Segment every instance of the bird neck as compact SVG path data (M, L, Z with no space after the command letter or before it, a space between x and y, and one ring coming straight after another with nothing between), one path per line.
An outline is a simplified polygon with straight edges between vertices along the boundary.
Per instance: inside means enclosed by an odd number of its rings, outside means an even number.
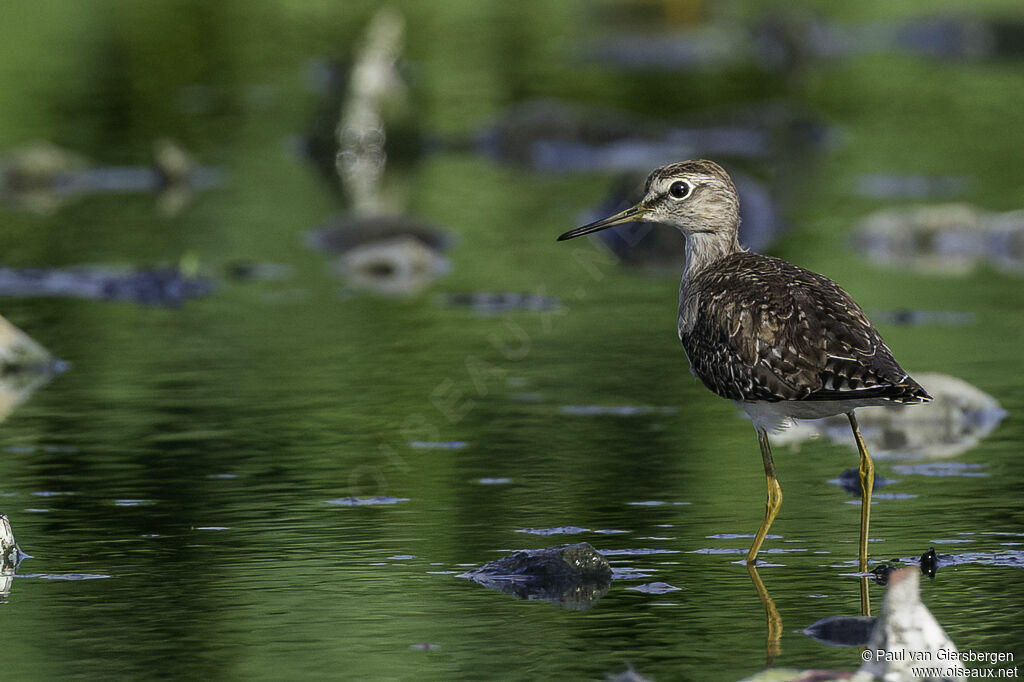
M742 250L738 242L737 234L735 230L726 232L695 232L686 235L685 244L685 263L682 281L683 287L706 268L722 258Z

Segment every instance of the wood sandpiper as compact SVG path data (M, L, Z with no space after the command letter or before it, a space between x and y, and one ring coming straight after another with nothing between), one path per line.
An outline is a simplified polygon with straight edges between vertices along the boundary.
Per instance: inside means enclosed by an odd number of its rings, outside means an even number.
M679 293L678 334L690 362L692 373L717 395L735 402L752 419L759 441L767 483L766 513L746 557L752 565L781 506L782 496L770 448L769 434L796 419L814 419L846 413L859 451L861 496L859 570L867 571L867 548L874 467L857 424L855 408L872 405L921 403L932 399L927 392L903 370L855 300L832 280L779 259L744 250L738 243L739 201L735 186L726 171L711 161L693 159L657 168L647 178L643 200L625 211L561 234L559 242L628 222L647 221L675 227L685 235L685 263Z

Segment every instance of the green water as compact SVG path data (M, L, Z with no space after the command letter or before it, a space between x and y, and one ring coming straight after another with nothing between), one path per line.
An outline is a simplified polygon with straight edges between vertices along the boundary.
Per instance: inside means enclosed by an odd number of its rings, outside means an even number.
M655 679L738 679L765 666L765 609L738 555L698 551L743 548L748 541L707 536L754 531L763 511L763 475L752 428L690 376L675 333L677 278L625 273L588 242L555 243L607 190L612 174L538 174L459 152L434 154L408 169L408 210L456 234L450 273L418 297L400 300L344 293L322 256L304 249L301 234L339 209L335 199L289 147L318 104L303 75L310 58L347 54L375 3L15 2L0 24L0 150L44 138L111 165L145 165L153 139L169 134L229 178L171 218L159 215L149 195L83 197L46 216L4 208L0 214L5 266L175 262L190 253L212 274L237 261L285 263L294 273L282 281L222 283L215 294L173 310L99 301L4 299L1 312L73 367L34 395L0 426L0 501L28 558L1 607L4 679L596 679L632 666ZM1021 353L1023 292L1019 279L983 267L963 277L928 276L873 267L847 248L852 225L868 212L898 202L860 197L851 191L860 172L964 175L972 179L962 199L994 211L1024 206L1021 62L947 62L887 54L809 64L794 82L745 67L706 72L633 73L582 59L580 45L611 32L596 4L493 1L468 3L399 3L408 17L407 69L425 129L443 134L469 133L520 99L546 95L666 117L772 98L791 98L838 131L838 140L823 152L778 165L789 230L771 252L837 279L870 311L905 308L973 313L973 325L878 326L905 368L956 375L994 396L1009 414L990 436L955 458L985 477L894 475L892 461L878 461L879 474L901 480L883 491L917 496L881 500L873 507L873 558L1019 549L1024 530ZM858 649L825 647L799 632L820 617L859 613L859 582L853 577L859 509L830 479L857 463L853 450L821 439L775 453L786 500L766 547L788 549L759 572L784 622L776 665L855 669ZM607 549L659 549L667 552L611 558L651 577L614 581L607 595L582 612L510 597L453 576L508 551L579 540ZM961 649L1024 654L1018 616L1024 603L1021 567L968 563L942 570L921 596ZM562 301L559 310L487 316L442 304L439 293L475 291L542 293ZM914 16L932 5L921 3L859 3L844 21ZM670 407L626 417L570 415L571 405ZM349 495L403 497L397 505L352 508L327 503ZM579 535L542 537L515 531L558 526L589 528ZM1013 1L972 5L994 16L1021 16ZM659 596L626 589L657 579L681 589ZM462 448L414 448L414 441L466 443ZM199 85L206 105L186 107Z

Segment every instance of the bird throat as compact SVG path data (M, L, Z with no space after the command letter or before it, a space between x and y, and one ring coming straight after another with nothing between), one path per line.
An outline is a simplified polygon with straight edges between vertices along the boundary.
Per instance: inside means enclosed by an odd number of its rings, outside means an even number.
M681 285L685 288L686 284L706 268L722 258L742 250L738 242L735 231L728 232L707 230L691 232L685 235L685 262Z
M742 251L737 239L735 231L730 232L710 231L690 232L685 235L685 263L679 291L679 302L678 333L681 341L691 332L696 320L699 297L694 289L690 287L691 282L710 265L727 256Z

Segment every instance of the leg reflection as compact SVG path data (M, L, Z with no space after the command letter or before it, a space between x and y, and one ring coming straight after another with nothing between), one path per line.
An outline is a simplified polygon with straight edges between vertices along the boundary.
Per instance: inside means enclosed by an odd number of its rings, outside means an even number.
M782 619L774 602L760 577L755 564L747 564L747 569L751 579L764 606L766 614L766 667L772 666L775 659L781 652Z

